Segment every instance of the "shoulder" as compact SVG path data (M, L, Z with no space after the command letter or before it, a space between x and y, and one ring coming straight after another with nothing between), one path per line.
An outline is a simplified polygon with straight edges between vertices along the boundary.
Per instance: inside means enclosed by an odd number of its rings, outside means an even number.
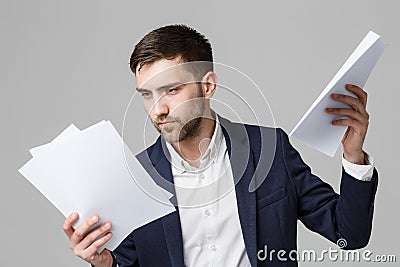
M275 127L263 126L251 124L243 124L245 127L248 134L249 140L251 144L255 143L256 144L263 143L269 146L275 144L276 149L281 148L285 143L289 142L289 137L285 130L280 127Z
M260 160L264 162L270 162L283 161L288 149L290 150L291 146L288 135L281 127L275 127L263 126L252 124L244 123L230 122L234 125L245 127L247 136L244 138L247 138L251 149L254 153L256 160Z

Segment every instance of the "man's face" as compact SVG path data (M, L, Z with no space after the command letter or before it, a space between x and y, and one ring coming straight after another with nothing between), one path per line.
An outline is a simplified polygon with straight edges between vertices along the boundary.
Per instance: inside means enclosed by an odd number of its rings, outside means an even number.
M172 60L162 59L145 65L141 67L140 71L136 71L136 80L137 90L142 96L143 104L153 124L167 142L174 143L192 138L197 135L200 130L201 119L204 113L205 105L201 84L196 81L192 73L184 69L180 63L179 57Z

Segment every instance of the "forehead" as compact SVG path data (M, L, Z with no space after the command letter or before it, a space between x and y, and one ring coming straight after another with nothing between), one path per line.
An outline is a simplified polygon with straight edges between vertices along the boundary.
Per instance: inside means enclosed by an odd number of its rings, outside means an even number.
M181 62L180 58L169 59L160 59L153 62L145 65L141 67L140 71L136 71L136 87L145 89L150 90L155 89L162 86L166 84L177 83L187 83L194 82L194 75L189 71L185 67L186 63Z

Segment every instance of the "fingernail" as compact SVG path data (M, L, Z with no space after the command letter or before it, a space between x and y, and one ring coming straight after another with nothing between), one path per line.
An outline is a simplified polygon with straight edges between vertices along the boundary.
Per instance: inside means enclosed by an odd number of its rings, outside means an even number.
M92 221L95 222L99 219L98 218L96 215L92 217Z
M109 224L108 222L104 225L105 229L109 229L111 225L110 226L110 222Z

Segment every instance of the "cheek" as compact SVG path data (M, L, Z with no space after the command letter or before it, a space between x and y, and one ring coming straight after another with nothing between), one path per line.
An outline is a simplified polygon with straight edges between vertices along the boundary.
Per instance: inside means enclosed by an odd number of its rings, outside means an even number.
M187 112L194 106L196 101L193 97L185 95L180 95L180 96L173 99L170 99L168 103L171 111L173 110L178 113Z
M152 108L152 103L151 105L150 101L145 101L147 100L142 99L142 103L145 110L147 114L149 114Z

